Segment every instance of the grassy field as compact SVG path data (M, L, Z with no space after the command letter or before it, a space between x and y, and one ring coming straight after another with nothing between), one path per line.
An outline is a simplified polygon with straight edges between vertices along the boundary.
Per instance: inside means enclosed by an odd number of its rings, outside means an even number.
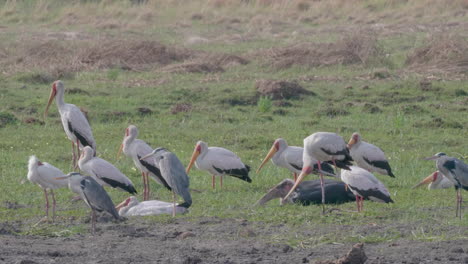
M139 137L154 147L163 146L174 152L186 165L197 140L232 150L253 168L252 185L226 176L223 189L211 190L209 174L194 169L190 174L191 188L202 191L192 193L194 202L189 214L177 217L189 219L210 216L241 219L270 224L285 223L297 229L323 227L323 235L312 238L298 231L290 237L267 237L271 241L306 247L324 243L354 241L371 242L394 241L400 239L434 241L467 238L468 214L462 220L455 218L455 193L453 189L432 191L409 188L435 169L435 163L421 159L440 151L467 161L468 95L468 5L464 1L378 1L313 1L177 1L173 0L131 5L131 1L0 1L0 189L0 222L21 222L21 234L60 236L86 232L88 227L81 221L88 213L83 204L71 204L69 190L58 190L58 223L51 225L34 225L43 215L42 189L26 181L28 157L33 154L66 172L70 171L70 143L63 132L55 104L46 120L42 116L53 81L61 78L67 90L65 101L86 109L97 144L98 156L112 162L142 190L140 175L129 158L115 159L127 125L134 124L139 128ZM254 172L276 138L283 137L292 145L301 146L303 138L317 131L337 132L346 140L357 130L364 139L383 148L390 162L397 179L376 175L390 190L395 203L390 205L367 202L363 213L333 213L322 217L320 207L280 206L273 202L264 208L254 208L253 204L272 186L289 175L288 171L267 165L259 175ZM290 99L276 100L258 95L254 85L260 80L282 80L295 82L313 94ZM170 201L170 193L151 181L152 198ZM356 230L367 223L383 227L368 235L360 235ZM116 204L127 197L125 193L108 190ZM172 221L169 217L156 217L146 221L164 222ZM352 210L356 204L350 203L337 208ZM349 232L330 227L347 226ZM151 109L149 114L140 108Z

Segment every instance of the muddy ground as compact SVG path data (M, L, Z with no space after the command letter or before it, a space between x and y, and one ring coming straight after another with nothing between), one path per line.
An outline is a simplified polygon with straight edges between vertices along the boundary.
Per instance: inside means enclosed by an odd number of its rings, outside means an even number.
M21 236L9 232L12 228L12 224L4 223L0 225L0 263L66 263L70 264L75 263L314 263L320 260L335 260L347 253L355 243L343 243L323 244L313 247L293 247L276 242L272 238L285 235L289 232L303 232L311 236L320 235L321 231L293 229L285 225L264 225L240 219L205 218L196 220L177 219L171 220L167 223L151 223L144 219L132 219L119 223L98 223L98 229L95 235L85 234L65 237ZM364 251L368 258L367 263L468 263L468 239L440 242L427 242L404 240L385 243L364 243ZM369 229L363 225L362 231ZM452 230L457 233L462 230Z

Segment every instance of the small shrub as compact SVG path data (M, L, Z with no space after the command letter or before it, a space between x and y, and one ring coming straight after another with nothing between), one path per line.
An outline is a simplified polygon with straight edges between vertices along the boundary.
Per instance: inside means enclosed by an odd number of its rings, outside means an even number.
M10 124L15 124L18 120L14 115L8 112L0 112L0 128Z
M273 105L271 97L263 96L261 97L260 97L257 103L258 109L261 112L266 113L270 111Z

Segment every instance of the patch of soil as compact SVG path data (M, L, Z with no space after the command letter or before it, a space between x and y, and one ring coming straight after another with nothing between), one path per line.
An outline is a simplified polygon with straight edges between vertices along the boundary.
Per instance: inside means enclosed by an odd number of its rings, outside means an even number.
M65 91L65 93L70 94L83 94L89 96L90 96L90 93L86 91L79 88L67 88Z
M406 105L402 106L401 110L406 114L417 114L426 112L427 111L423 108L421 106L408 104L409 105Z
M212 54L203 58L204 61L208 61L220 67L226 67L226 68L234 66L243 65L250 63L251 62L247 59L243 57L235 55L227 54Z
M27 205L20 204L15 201L4 201L4 208L9 209L16 209L25 208L26 206Z
M350 251L344 256L336 260L322 261L318 261L314 263L316 264L364 264L367 260L368 259L363 249L364 245L363 243L359 243L354 245Z
M292 105L293 104L289 102L284 100L277 100L279 101L274 101L273 104L274 106L281 107L291 107Z
M23 123L28 124L33 124L44 125L44 121L38 119L33 117L28 117L23 120Z
M142 115L152 114L150 113L154 112L150 109L146 107L140 107L138 108L137 109L138 113Z
M173 105L170 110L172 114L176 114L182 112L190 112L192 109L192 105L189 103L180 103Z
M216 64L199 62L184 62L184 63L169 65L161 69L161 71L175 73L211 73L224 72L224 69Z
M296 99L303 95L310 95L314 96L316 95L313 91L308 91L298 84L294 82L283 81L269 80L260 80L255 83L255 88L258 94L262 96L269 96L274 100L291 99L295 98Z
M383 61L385 56L377 41L376 34L356 31L345 36L335 43L311 43L299 44L284 48L276 48L263 51L253 55L262 58L266 58L272 66L278 69L285 69L297 65L302 66L315 67L332 65L367 64L374 62Z
M343 116L348 115L351 113L342 108L331 105L329 105L320 109L316 112L318 116L319 115L325 115L331 118L339 116Z
M367 103L366 102L363 106L363 107L362 111L368 113L374 114L377 113L381 113L382 111L379 107L373 104Z
M221 102L223 104L227 104L231 106L240 106L255 105L257 101L257 97L243 96L245 97L239 96L238 97L234 97L222 99Z
M449 128L462 129L465 127L460 123L456 121L446 120L445 120L441 118L433 118L429 121L421 121L417 122L412 126L419 128Z

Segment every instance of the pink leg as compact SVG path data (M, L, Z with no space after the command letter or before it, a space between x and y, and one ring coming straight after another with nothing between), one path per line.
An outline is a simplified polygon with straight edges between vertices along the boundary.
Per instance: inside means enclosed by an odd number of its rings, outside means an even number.
M215 187L215 175L212 175L212 189L216 188Z
M358 195L355 196L356 199L357 211L360 212L360 200Z
M176 213L176 201L175 203L176 198L175 193L176 192L172 191L173 201L173 209L172 216L175 217Z
M44 190L44 194L46 202L45 212L46 214L47 219L48 217L49 204L48 195L46 189L42 189Z
M146 199L149 200L150 195L149 180L149 173L147 173L149 172L145 173L146 187L146 197L147 195Z
M75 149L75 145L73 141L72 141L71 145L72 143L72 169L73 171L76 165L76 160Z
M337 166L334 158L332 158L332 163L334 164L335 170L338 170L338 167Z
M96 218L96 214L94 210L92 208L91 226L92 224L92 232L93 236L95 234Z
M53 190L50 190L51 196L52 194L53 208L53 213L52 220L54 223L55 219L56 203L56 202Z
M324 185L324 181L322 173L319 173L320 175L321 190L322 194L322 213L325 213L325 194ZM321 164L319 160L318 163L317 161L319 171L322 171Z
M363 198L364 197L360 196L360 210L362 213L363 209Z
M223 175L221 175L220 178L220 187L222 190L223 184Z
M145 173L142 171L141 173L143 185L143 199L145 202L146 198L146 188L145 177Z
M80 143L78 139L76 140L77 152L77 156L79 160L80 154ZM75 168L73 169L77 169L78 167L78 161L76 161Z

